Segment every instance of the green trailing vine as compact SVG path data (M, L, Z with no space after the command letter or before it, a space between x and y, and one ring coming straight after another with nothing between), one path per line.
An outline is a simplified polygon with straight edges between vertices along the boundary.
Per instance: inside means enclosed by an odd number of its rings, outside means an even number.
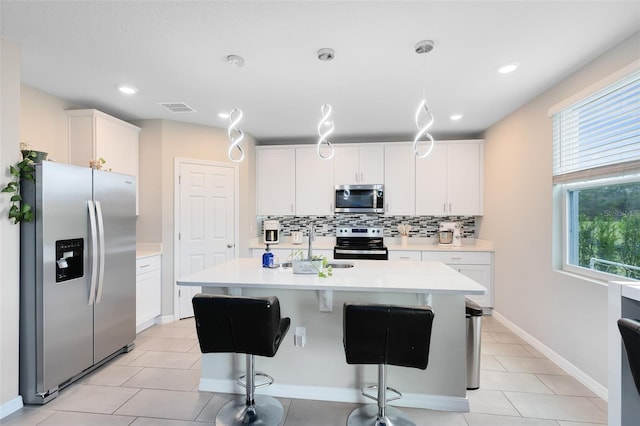
M8 215L9 220L14 220L14 224L24 221L29 222L33 220L33 213L32 206L28 203L23 201L20 192L20 183L22 178L35 183L33 161L37 154L35 151L29 150L24 156L23 160L15 164L9 166L9 170L14 179L7 184L0 192L12 194L10 198L11 206Z

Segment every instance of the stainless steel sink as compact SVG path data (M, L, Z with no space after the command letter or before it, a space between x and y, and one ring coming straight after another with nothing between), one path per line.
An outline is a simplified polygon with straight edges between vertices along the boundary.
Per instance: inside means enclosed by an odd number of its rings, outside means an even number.
M335 262L331 262L327 264L327 266L331 266L333 268L350 268L354 267L354 263L342 262L337 263ZM280 264L280 267L285 268L291 268L292 266L292 262L284 262Z
M355 266L353 265L355 264L346 262L336 263L331 262L326 265L334 268L351 268Z

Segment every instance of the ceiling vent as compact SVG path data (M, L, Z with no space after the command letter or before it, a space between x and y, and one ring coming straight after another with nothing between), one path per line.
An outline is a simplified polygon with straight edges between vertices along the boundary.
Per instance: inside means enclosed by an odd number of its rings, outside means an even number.
M182 102L166 102L162 103L159 103L160 106L171 112L176 113L181 113L196 112L195 110L184 103Z

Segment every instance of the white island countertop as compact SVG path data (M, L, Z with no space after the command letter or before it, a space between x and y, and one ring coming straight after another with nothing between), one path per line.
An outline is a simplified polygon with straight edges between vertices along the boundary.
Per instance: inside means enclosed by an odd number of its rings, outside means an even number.
M440 262L420 261L391 261L363 260L334 261L330 263L354 263L354 268L333 268L333 276L322 278L315 275L293 274L292 268L262 268L260 259L248 258L237 258L224 263L178 279L178 285L190 286L240 288L271 288L297 290L377 291L382 292L452 294L485 294L485 288L469 278Z

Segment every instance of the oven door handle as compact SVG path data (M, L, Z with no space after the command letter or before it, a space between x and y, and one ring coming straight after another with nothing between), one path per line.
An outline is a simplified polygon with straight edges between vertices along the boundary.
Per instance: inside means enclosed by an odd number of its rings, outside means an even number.
M334 250L336 254L387 254L387 250L371 250L369 249L365 250L347 249L335 248Z

